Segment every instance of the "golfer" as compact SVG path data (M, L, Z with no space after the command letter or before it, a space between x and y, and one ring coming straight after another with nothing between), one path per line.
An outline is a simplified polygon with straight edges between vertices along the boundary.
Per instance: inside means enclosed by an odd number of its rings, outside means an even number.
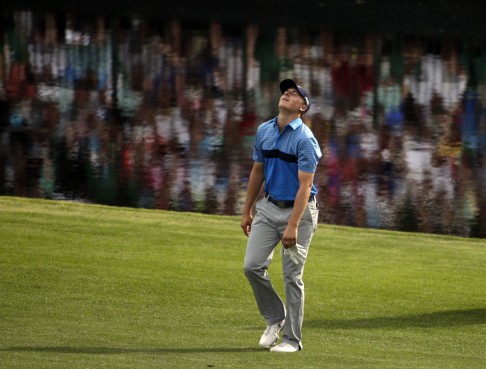
M258 344L275 352L295 352L303 348L301 332L304 314L304 284L302 279L304 267L312 237L316 229L318 219L317 190L313 184L314 174L319 160L322 155L318 143L310 129L304 124L301 118L311 108L311 102L307 91L288 78L280 83L281 97L279 101L279 115L259 126L255 137L253 157L254 163L249 179L248 188L241 221L241 227L248 240L244 264L244 272L253 290L259 310L268 325ZM282 258L286 303L283 302L271 283L267 270L272 260L275 247L282 241ZM283 334L281 343L276 345L281 329ZM258 200L263 187L264 196ZM252 213L254 205L256 210L254 219Z

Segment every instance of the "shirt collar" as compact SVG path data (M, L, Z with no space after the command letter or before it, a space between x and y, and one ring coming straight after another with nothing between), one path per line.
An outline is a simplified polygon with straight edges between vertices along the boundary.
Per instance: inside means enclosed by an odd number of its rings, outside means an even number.
M303 124L303 122L301 118L297 118L287 125L289 126L294 130L295 130ZM278 116L274 118L274 124L277 125L277 122Z

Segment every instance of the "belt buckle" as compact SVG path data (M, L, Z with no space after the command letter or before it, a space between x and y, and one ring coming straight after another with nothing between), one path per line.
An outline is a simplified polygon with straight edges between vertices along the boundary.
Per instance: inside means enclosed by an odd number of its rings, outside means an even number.
M276 205L280 208L285 208L286 206L286 201L276 201Z

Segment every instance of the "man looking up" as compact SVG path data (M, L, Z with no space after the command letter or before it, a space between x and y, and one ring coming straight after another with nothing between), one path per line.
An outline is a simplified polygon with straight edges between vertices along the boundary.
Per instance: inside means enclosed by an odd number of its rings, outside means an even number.
M244 265L244 272L252 287L258 308L267 326L258 344L275 352L293 352L303 349L301 332L304 314L304 284L302 279L304 267L312 237L316 229L318 218L317 190L313 183L318 161L322 155L319 145L311 131L300 118L312 107L308 92L289 78L280 83L281 96L278 107L279 111L278 116L260 125L255 136L253 157L254 163L249 179L248 188L241 221L241 228L248 239ZM272 285L267 270L272 260L275 247L282 241L282 260L286 302L284 303ZM283 332L282 342L274 347L277 342L282 328ZM257 201L263 187L264 197ZM252 213L254 205L256 210L254 219Z

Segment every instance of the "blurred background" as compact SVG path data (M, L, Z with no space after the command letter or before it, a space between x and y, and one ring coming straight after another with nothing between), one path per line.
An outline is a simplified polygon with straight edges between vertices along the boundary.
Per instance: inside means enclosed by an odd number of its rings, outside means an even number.
M323 155L315 178L321 207L320 222L331 224L476 237L486 237L486 46L482 16L486 7L471 1L282 0L208 1L203 2L91 1L80 2L5 0L1 7L0 32L0 195L69 200L112 205L231 215L240 215L252 162L253 137L259 124L277 115L280 79L292 78L310 91L313 104L305 119L319 141Z

